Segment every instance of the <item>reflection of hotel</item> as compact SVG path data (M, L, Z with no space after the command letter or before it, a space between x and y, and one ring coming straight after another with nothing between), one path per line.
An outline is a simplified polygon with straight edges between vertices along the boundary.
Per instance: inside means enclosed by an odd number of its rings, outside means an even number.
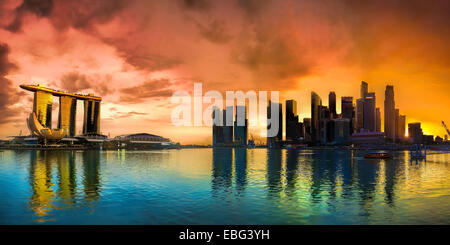
M69 207L77 202L77 189L81 188L77 184L76 156L74 151L32 151L30 154L30 166L29 179L32 190L32 194L30 198L29 207L41 221L54 210L61 207L58 199L67 206L62 207ZM100 151L84 151L82 154L82 164L83 168L78 175L83 177L83 187L85 195L84 199L88 201L95 201L99 199L101 188L100 161ZM57 176L55 180L53 173L56 169Z
M68 93L46 88L40 85L20 85L20 87L26 90L34 92L33 110L28 120L28 125L33 135L41 138L50 139L59 139L66 136L74 137L76 133L76 110L77 100L84 100L84 112L83 135L100 134L100 108L101 98L91 94L87 95L76 94ZM59 102L58 128L52 130L52 110L53 96L60 97Z

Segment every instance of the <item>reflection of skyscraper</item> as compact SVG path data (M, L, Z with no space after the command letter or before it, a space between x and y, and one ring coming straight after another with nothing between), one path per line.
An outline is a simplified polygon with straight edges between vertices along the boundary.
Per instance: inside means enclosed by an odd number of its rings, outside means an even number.
M364 110L363 108L364 118L363 120L364 124L364 129L371 132L375 132L376 130L376 102L375 93L371 92L372 93L366 93L366 95L364 98Z
M83 151L83 159L84 177L83 181L85 194L87 199L92 200L97 200L99 196L101 189L100 166L100 151Z
M76 98L68 96L61 96L59 102L60 103L59 107L58 128L63 129L66 133L67 136L71 136L71 137L75 136L76 132L76 110L77 102Z
M51 154L51 151L32 151L30 157L30 179L29 179L33 194L32 194L30 202L30 208L34 211L36 216L43 217L48 215L48 212L52 210L52 204L54 196L52 178L52 173L51 162L47 154Z
M287 196L291 195L295 192L296 188L295 188L297 176L298 160L298 156L299 152L296 150L287 150L286 153L286 186Z
M235 161L235 175L236 187L238 191L242 191L245 190L247 183L247 149L243 148L236 148L234 149Z
M50 93L45 92L41 91L36 91L34 94L33 112L35 112L38 120L42 125L48 128L51 128L52 124L52 101L53 95Z
M76 178L75 155L74 151L65 152L67 151L59 151L54 153L56 153L58 173L58 197L67 203L72 203L75 201L76 185Z
M279 149L269 149L267 153L267 178L269 195L272 195L276 193L279 193L281 189L281 174L282 158L281 153L283 152Z
M83 134L100 134L100 101L89 100L85 100L84 103L84 112L85 114L83 128Z
M232 153L233 148L223 148L217 149L213 149L213 157L212 180L212 189L214 196L219 191L223 189L226 191L231 187L232 181L232 157L233 151Z
M331 120L332 119L336 118L337 113L336 112L336 95L334 91L333 91L329 93L329 108L331 116Z
M311 134L312 142L320 142L320 115L321 113L320 108L322 104L321 98L314 92L311 92Z
M384 111L384 131L387 138L391 139L391 140L395 138L395 110L394 91L394 87L391 85L387 85L386 88L385 92Z

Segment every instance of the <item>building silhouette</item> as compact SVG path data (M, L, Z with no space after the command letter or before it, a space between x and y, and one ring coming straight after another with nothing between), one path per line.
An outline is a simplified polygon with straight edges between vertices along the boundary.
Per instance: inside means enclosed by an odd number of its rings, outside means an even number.
M344 118L349 119L349 132L351 135L354 131L355 123L355 109L353 103L353 97L349 96L345 96L347 97L341 97L341 117Z
M297 141L302 135L302 130L300 127L299 121L297 113L297 102L294 100L287 100L285 104L286 108L286 141Z
M336 107L336 95L334 91L333 91L329 93L329 107L331 118L331 119L336 118L337 118Z
M363 127L366 131L375 132L376 130L376 100L375 93L371 92L372 93L366 93L364 98L363 115Z
M375 131L377 132L381 132L381 115L380 108L377 107L376 110L376 129Z
M410 141L415 144L419 144L423 143L423 139L424 137L423 132L421 128L421 123L417 122L415 123L409 123L408 126L408 132Z
M386 137L387 138L393 140L395 139L395 110L394 91L394 87L391 85L387 85L386 88L385 92L384 111L384 130Z
M272 107L278 107L278 120L277 122L271 121L273 123L278 123L278 130L275 136L271 137L267 136L267 146L271 148L277 148L281 146L283 138L282 131L283 133L283 118L282 107L281 103L277 103L275 102L269 101L269 104L267 108L267 118L273 118L272 115ZM269 131L273 125L269 125L269 119L267 125L267 130Z
M367 83L363 81L361 82L360 91L360 98L365 98L365 96L368 92L368 83Z
M236 116L234 124L234 144L237 146L246 146L247 144L248 132L248 121L246 113L246 106L236 106Z
M320 142L320 119L322 102L321 98L314 92L311 92L311 142L316 143Z

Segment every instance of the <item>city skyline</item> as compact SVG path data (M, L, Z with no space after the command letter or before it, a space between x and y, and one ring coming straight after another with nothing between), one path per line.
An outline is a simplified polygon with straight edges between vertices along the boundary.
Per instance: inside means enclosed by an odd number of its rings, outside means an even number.
M447 108L450 103L447 93L450 87L449 50L448 15L449 1L412 1L408 3L385 1L368 1L360 4L330 3L326 1L219 1L121 2L113 6L107 1L101 1L89 11L80 3L67 3L59 1L49 1L51 5L31 6L29 1L7 0L0 3L0 79L2 83L0 105L0 138L28 133L25 118L29 114L33 96L20 90L19 84L38 84L75 93L93 93L103 97L101 111L102 133L113 136L129 133L146 132L165 136L181 143L211 144L211 131L209 127L172 127L170 120L170 96L178 89L191 91L193 82L202 81L206 89L227 90L280 90L280 104L289 98L297 101L299 123L310 116L310 93L314 90L328 107L328 93L333 90L336 95L336 112L341 113L341 96L352 96L354 101L360 97L360 81L370 84L370 92L376 92L376 108L380 108L381 130L384 131L384 94L386 85L393 85L395 89L395 108L400 108L400 115L406 115L406 124L420 122L424 134L444 136L446 132L440 121L450 122ZM83 105L77 104L76 133L81 132ZM58 125L57 107L59 101L53 100L52 126ZM68 14L67 9L74 9L76 13Z

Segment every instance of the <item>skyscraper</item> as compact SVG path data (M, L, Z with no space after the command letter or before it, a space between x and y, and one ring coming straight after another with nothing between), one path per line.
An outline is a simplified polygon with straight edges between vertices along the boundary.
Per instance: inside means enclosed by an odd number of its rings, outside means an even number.
M321 99L315 92L311 92L311 139L313 143L317 143L320 142L320 113L320 108L322 104L322 100Z
M393 140L395 139L395 110L394 91L394 87L391 85L387 85L386 88L385 92L384 111L384 130L386 137L387 138Z
M233 143L233 108L234 110L233 106L229 106L224 110L223 111L223 140L225 144L230 145ZM232 117L230 118L232 119L228 119L228 116ZM229 121L228 123L226 122Z
M366 93L364 98L363 121L363 126L366 131L375 132L376 130L376 100L375 93L371 92L372 93Z
M45 127L50 128L51 128L52 124L52 103L53 95L50 93L45 92L41 91L36 91L34 94L33 112L35 113L38 120L40 124Z
M408 126L408 130L409 138L412 143L419 144L423 142L423 132L421 128L421 123L417 122L418 123L409 123Z
M353 97L341 97L341 112L342 118L343 118L349 119L349 133L352 134L353 134L354 128L354 112Z
M336 118L337 118L336 107L336 95L334 91L333 91L329 93L329 108L331 116L331 119Z
M366 94L368 93L368 84L366 82L362 81L361 83L360 90L360 98L363 98L364 99Z
M356 100L356 131L359 132L364 128L364 99L362 98Z
M283 118L282 107L281 103L277 103L270 101L269 100L269 104L267 108L267 116L268 118L272 118L272 107L278 107L278 121L275 123L278 123L278 130L276 136L271 137L267 137L267 143L268 147L272 148L275 147L280 147L282 142L283 122L282 124ZM273 125L268 124L267 127L268 131ZM274 123L273 119L271 123Z
M295 100L287 100L286 103L286 140L289 141L293 141L297 140L299 136L298 127L297 103Z
M213 110L213 116L212 114L213 121L212 131L213 139L213 143L212 141L213 146L216 146L224 143L223 130L223 112L219 108L214 106L212 110Z
M84 103L84 112L85 114L83 128L83 133L84 135L91 134L100 134L100 103L99 101L89 100L85 100Z
M58 128L63 130L66 132L66 136L70 136L71 137L75 136L76 132L76 110L77 102L76 98L69 96L61 96L59 102Z
M399 119L398 128L398 132L397 134L399 139L402 140L404 139L405 135L406 120L406 116L404 115L400 115Z
M236 106L236 115L234 125L234 141L235 145L240 146L245 146L247 145L248 131L248 121L246 113L246 106Z
M381 132L381 115L380 108L377 107L376 110L376 132Z

